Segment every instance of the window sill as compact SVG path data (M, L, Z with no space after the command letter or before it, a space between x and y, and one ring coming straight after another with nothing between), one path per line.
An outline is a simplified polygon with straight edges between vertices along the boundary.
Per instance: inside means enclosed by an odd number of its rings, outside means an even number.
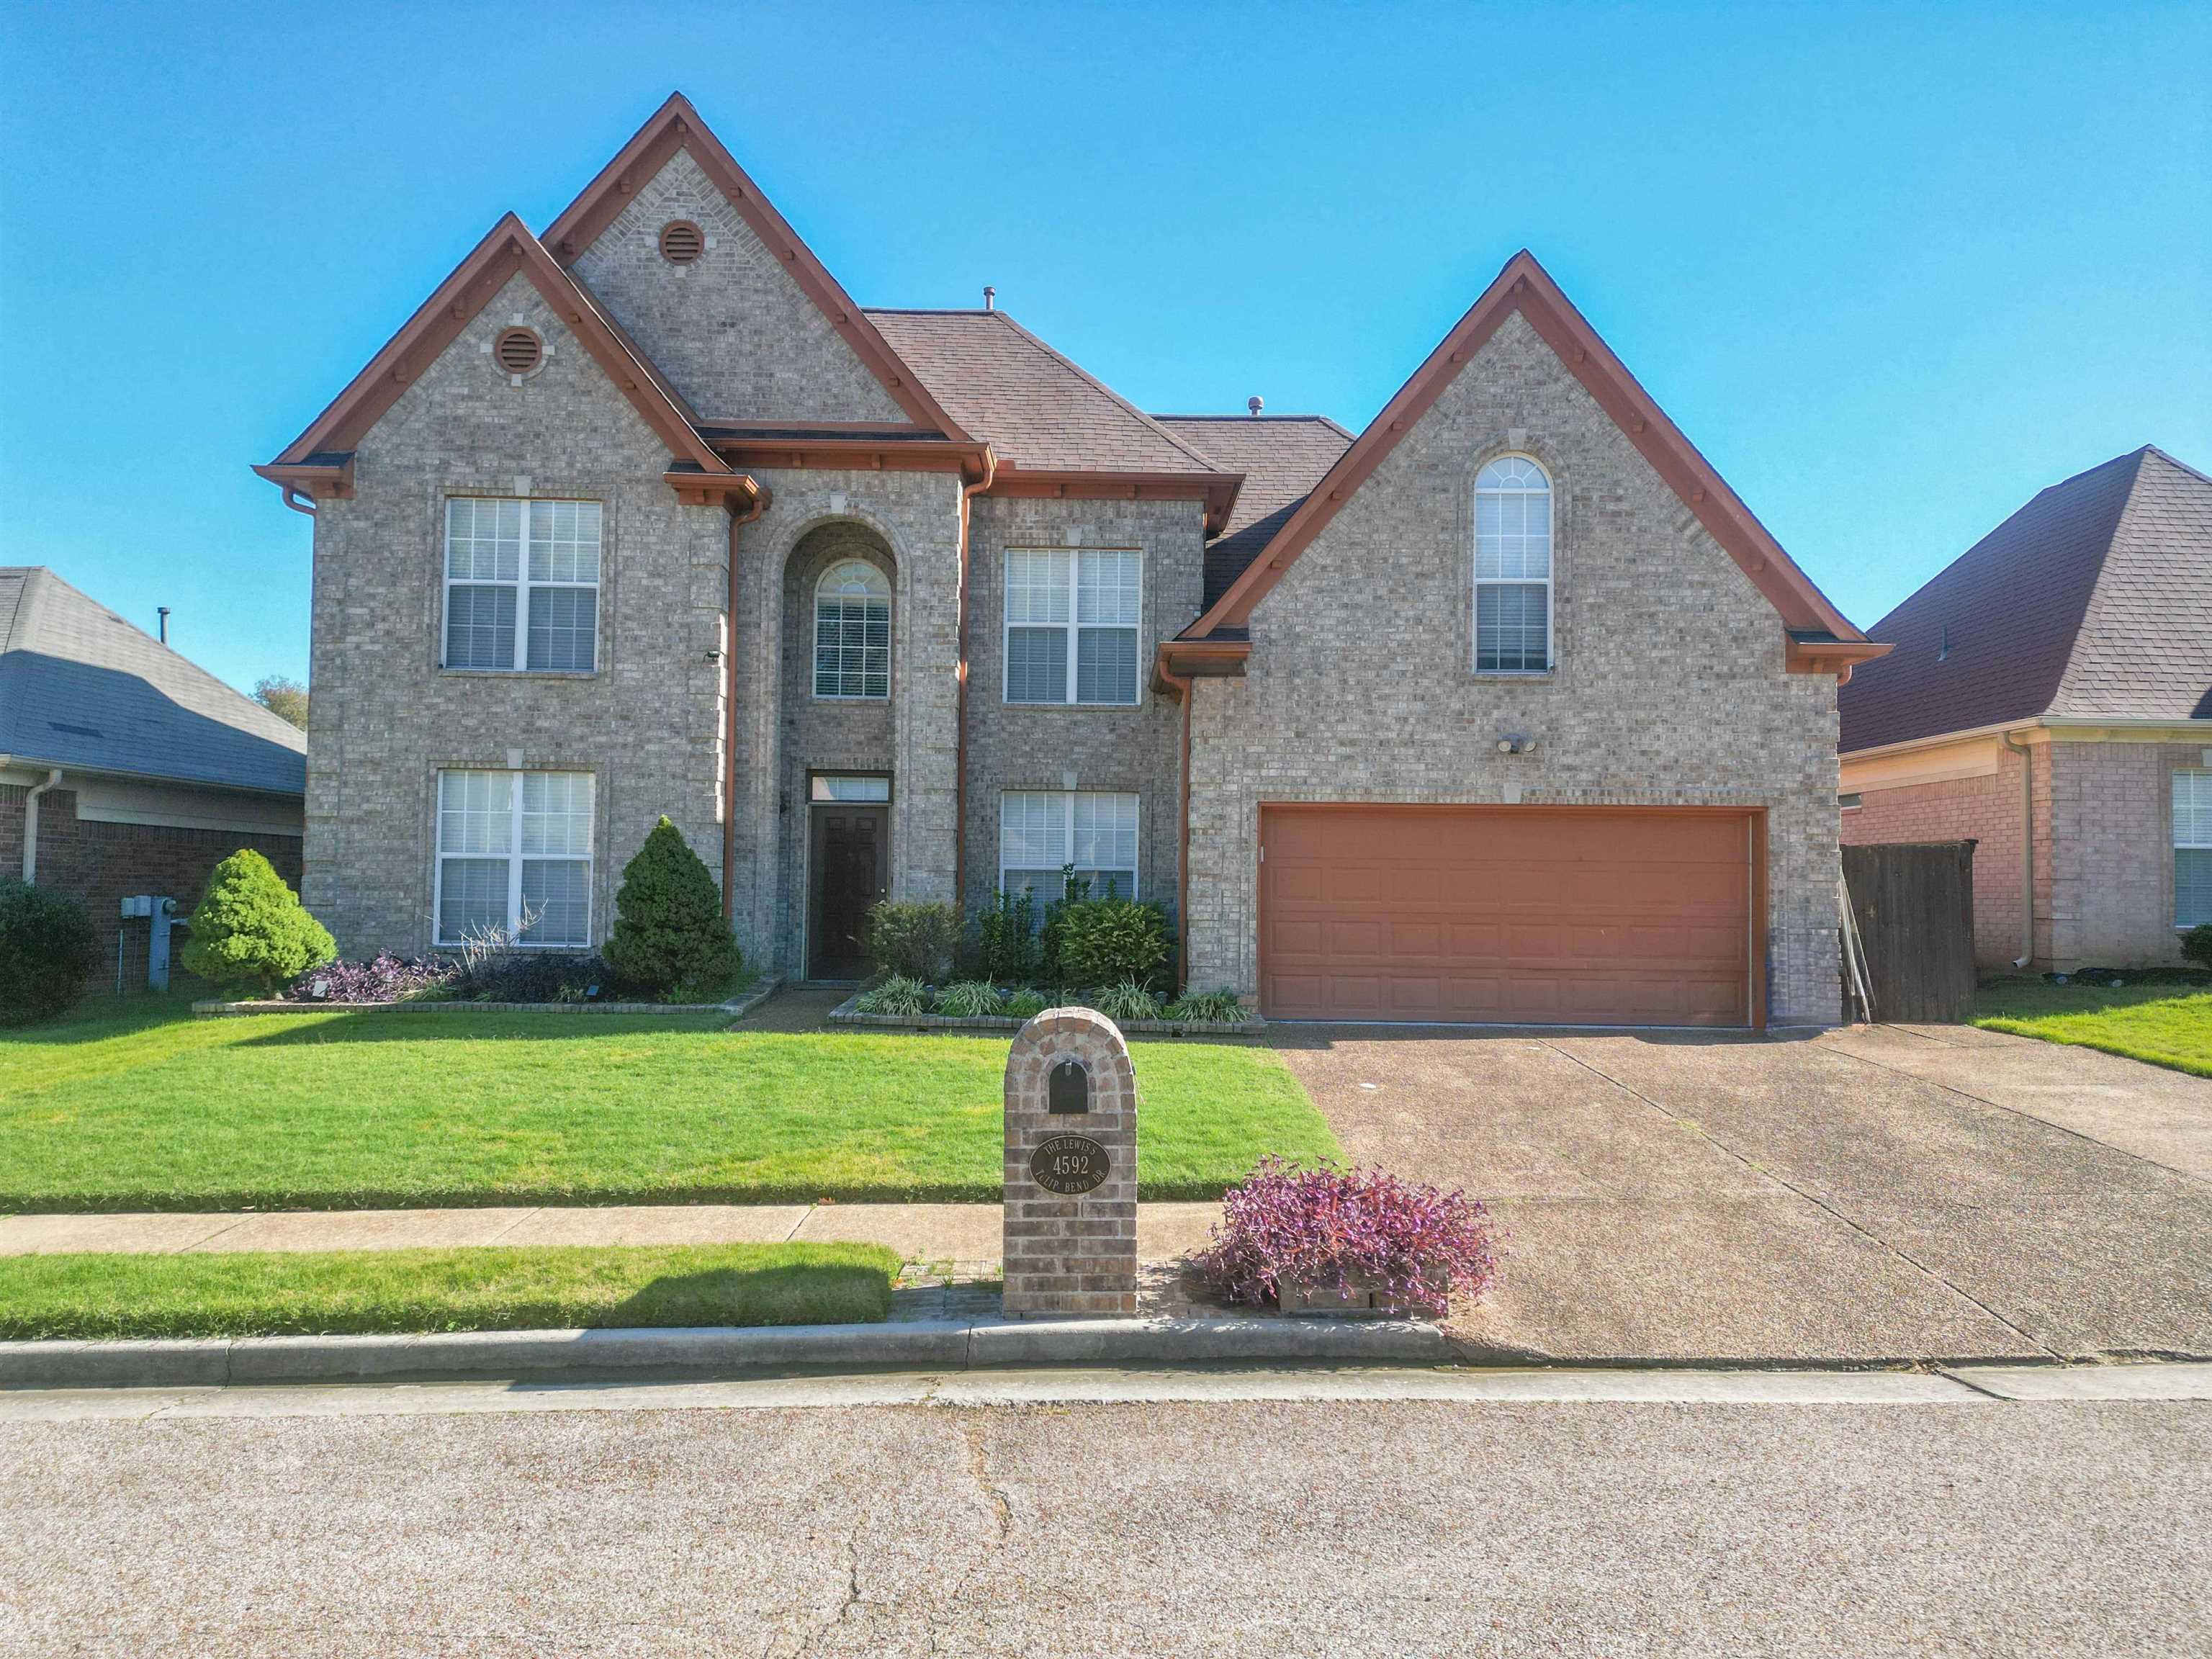
M1559 677L1556 665L1551 669L1512 671L1497 670L1470 670L1468 677L1474 680L1519 683L1541 683L1553 681Z
M443 678L493 680L534 680L588 681L603 678L602 671L494 670L450 668L441 666L437 672Z
M1140 709L1145 706L1141 701L1109 703L1099 702L1053 703L1022 702L1002 698L1000 707L1009 709L1071 713L1095 713L1103 711L1133 711Z

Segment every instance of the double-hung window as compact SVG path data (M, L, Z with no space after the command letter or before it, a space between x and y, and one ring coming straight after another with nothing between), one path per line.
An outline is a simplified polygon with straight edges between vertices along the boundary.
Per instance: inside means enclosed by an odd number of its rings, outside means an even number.
M1474 669L1479 673L1538 673L1552 669L1552 494L1549 478L1536 463L1521 456L1504 456L1488 462L1479 471L1475 486Z
M1010 549L1006 553L1005 699L1011 703L1130 705L1138 702L1142 555L1135 550Z
M1010 895L1030 890L1041 905L1061 896L1064 866L1073 866L1076 878L1091 881L1091 896L1137 896L1138 794L1100 792L1007 792L1001 796L1000 888Z
M601 564L602 506L595 501L462 497L447 501L444 668L447 669L590 672L596 669L597 605Z
M497 930L529 945L575 947L589 944L591 871L593 828L593 777L587 773L449 770L438 775L436 933L440 945L456 945Z
M2175 926L2184 928L2212 922L2212 769L2177 769L2172 775L2172 838L2174 852Z

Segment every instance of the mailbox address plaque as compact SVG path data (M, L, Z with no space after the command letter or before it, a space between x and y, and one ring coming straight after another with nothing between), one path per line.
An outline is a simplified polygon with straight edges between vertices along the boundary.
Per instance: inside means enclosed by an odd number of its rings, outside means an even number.
M1055 1135L1041 1141L1030 1159L1031 1175L1042 1188L1060 1195L1073 1195L1090 1192L1103 1184L1110 1171L1110 1157L1100 1142L1085 1136Z

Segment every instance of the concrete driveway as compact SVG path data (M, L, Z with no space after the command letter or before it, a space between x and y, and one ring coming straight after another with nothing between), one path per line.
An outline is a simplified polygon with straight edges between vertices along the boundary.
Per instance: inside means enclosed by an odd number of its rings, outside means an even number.
M2212 1354L2212 1083L2103 1054L1966 1028L1886 1026L1790 1038L1680 1033L1278 1026L1271 1036L1355 1158L1481 1196L1510 1234L1501 1284L1454 1327L1470 1345L1555 1358L1894 1360L2112 1354Z

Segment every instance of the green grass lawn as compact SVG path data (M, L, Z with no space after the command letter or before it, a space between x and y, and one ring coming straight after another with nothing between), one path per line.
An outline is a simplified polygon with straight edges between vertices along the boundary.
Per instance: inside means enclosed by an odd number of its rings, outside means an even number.
M996 1200L1000 1194L1002 1038L948 1034L726 1032L719 1017L417 1012L326 1013L192 1020L182 1002L93 1003L65 1021L0 1034L0 1211L653 1201ZM1326 1124L1276 1054L1259 1045L1181 1041L1133 1043L1140 1103L1140 1196L1152 1200L1215 1197L1268 1152L1309 1159L1340 1153Z
M313 1253L37 1255L0 1258L0 1339L138 1338L634 1327L776 1325L878 1322L887 1316L900 1257L882 1246L843 1243L787 1243L657 1248L491 1248Z
M2141 981L2114 987L2076 981L2062 987L2040 980L2000 981L1983 988L1978 994L1976 1024L1989 1029L2092 1048L2212 1078L2212 986Z

